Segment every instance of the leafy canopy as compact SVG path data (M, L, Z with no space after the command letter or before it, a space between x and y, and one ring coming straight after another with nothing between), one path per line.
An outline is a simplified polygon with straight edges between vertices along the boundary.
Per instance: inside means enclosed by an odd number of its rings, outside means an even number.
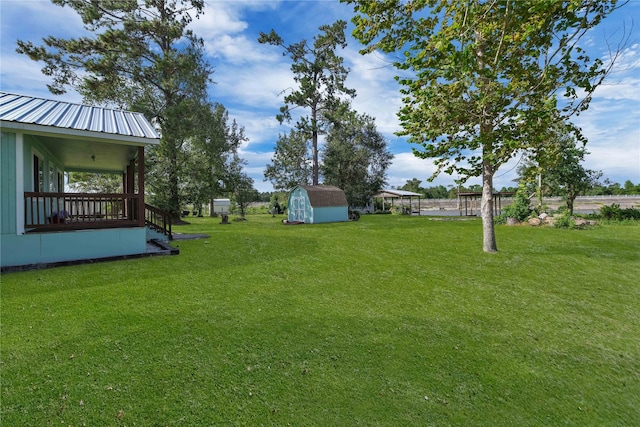
M381 190L386 180L386 171L390 164L393 156L387 149L387 141L378 131L373 118L366 115L361 115L354 111L348 110L337 120L332 125L327 136L327 140L323 155L322 169L325 184L334 185L344 190L350 207L364 207L372 200L373 196Z
M453 0L389 0L382 2L363 0L344 0L355 5L354 36L366 45L364 53L376 50L396 54L394 64L401 73L397 78L402 87L403 105L398 114L402 128L401 134L419 147L412 150L417 157L434 158L437 168L432 178L442 172L459 174L465 177L482 176L483 185L481 209L483 222L483 247L486 252L497 251L493 223L493 177L497 169L519 151L544 145L546 130L559 109L563 119L587 108L593 92L611 69L616 56L606 65L600 58L591 59L579 45L581 38L616 8L617 1L581 0L505 0L460 2Z

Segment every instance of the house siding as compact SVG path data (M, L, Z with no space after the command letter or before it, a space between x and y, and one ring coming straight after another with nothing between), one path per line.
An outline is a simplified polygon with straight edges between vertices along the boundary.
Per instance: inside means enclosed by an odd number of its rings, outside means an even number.
M124 229L85 230L69 232L36 233L18 236L14 235L3 235L0 244L0 266L7 267L62 262L78 260L95 259L141 254L146 252L146 228L126 228Z
M9 234L16 234L16 205L17 201L16 192L16 133L0 132L0 217L2 218L0 231L2 235Z
M36 191L33 180L33 158L34 154L38 154L43 159L44 185L44 191L50 191L52 183L49 173L50 168L52 168L56 171L62 172L64 169L58 159L55 158L35 136L25 134L23 147L24 169L24 187L25 191ZM62 191L65 189L58 189L58 191Z

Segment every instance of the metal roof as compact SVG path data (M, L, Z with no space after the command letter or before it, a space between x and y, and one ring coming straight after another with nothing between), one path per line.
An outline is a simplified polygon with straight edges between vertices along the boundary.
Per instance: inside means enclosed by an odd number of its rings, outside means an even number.
M0 120L10 122L59 128L141 138L157 139L160 137L146 118L140 113L71 103L0 92Z
M376 197L380 198L381 197L389 198L396 197L422 197L423 195L419 193L412 192L404 190L384 189L380 191L380 193L375 196Z

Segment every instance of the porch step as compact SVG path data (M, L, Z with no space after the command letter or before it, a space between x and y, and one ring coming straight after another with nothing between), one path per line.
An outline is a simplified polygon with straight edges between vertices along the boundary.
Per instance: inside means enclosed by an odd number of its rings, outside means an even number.
M179 254L179 249L171 246L168 242L158 239L152 239L147 242L147 254L168 255L175 255Z

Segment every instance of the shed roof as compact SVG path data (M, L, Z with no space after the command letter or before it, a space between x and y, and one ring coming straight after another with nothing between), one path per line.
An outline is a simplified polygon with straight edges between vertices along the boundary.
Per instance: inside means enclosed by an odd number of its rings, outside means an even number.
M297 187L303 188L307 193L310 202L313 207L345 206L349 205L348 204L346 196L343 190L335 186L315 185L308 186L306 185L300 185Z
M384 189L374 197L382 198L405 197L419 197L423 196L422 194L403 190Z
M141 113L77 104L66 102L0 92L0 120L6 122L17 124L32 125L114 135L138 138L149 139L148 143L154 143L159 137L154 128Z

